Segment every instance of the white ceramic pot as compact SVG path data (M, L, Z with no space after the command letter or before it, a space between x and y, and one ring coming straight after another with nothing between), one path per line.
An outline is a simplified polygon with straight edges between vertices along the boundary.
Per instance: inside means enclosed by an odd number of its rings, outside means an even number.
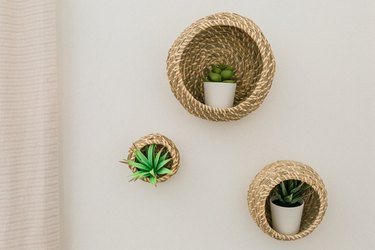
M228 108L233 106L234 102L235 93L236 87L236 83L232 83L212 82L204 82L204 89L205 103L206 105L218 108Z
M299 232L301 221L304 205L304 203L296 207L284 207L274 204L273 201L275 199L271 199L271 207L272 225L273 229L278 232L284 234L291 235L296 234Z

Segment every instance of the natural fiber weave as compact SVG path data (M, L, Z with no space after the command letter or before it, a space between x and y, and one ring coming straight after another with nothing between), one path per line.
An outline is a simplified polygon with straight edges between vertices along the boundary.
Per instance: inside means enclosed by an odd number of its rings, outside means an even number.
M172 91L184 108L192 114L201 118L216 121L223 121L238 120L258 108L268 93L271 86L275 71L275 61L269 44L257 25L249 19L233 13L218 13L199 20L186 29L177 39L169 50L167 65L168 75ZM236 70L237 85L234 106L230 108L216 108L205 105L204 100L203 80L207 72L207 68L213 64L223 64L232 65Z
M180 162L180 157L178 149L175 145L170 139L163 135L159 134L150 134L143 137L133 143L133 146L129 149L128 160L135 161L135 154L136 150L140 150L146 146L146 145L155 144L159 145L169 151L170 155L172 159L166 167L172 171L172 174L166 175L161 176L157 178L157 183L163 182L167 180L178 171L179 166ZM129 167L133 173L138 170L134 167L129 165ZM143 178L142 181L150 182L149 178Z
M254 220L263 231L272 237L279 240L294 240L302 238L311 233L318 225L321 221L327 208L327 193L323 182L317 173L310 167L302 163L291 161L278 161L267 166L260 172L256 176L250 186L248 193L248 204L249 210ZM272 224L270 210L270 194L273 188L280 183L289 179L299 180L310 185L312 189L312 194L306 198L302 218L300 230L299 234L289 235L281 234L271 228Z

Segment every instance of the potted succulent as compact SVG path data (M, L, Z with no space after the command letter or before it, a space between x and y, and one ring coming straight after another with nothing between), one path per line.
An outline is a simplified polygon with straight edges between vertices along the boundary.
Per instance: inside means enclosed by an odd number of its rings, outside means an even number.
M235 71L233 67L223 64L216 65L212 65L204 81L204 88L205 104L213 107L220 108L225 108L232 107L234 102L235 92L236 88L236 84L234 79L234 75Z
M280 233L289 235L296 234L299 232L301 221L304 205L304 198L309 195L310 186L302 181L296 180L286 180L277 185L273 190L270 201L271 209L272 225L273 229Z
M173 158L168 157L169 153L168 151L164 152L164 148L156 144L150 144L141 149L142 150L136 149L135 152L135 160L124 160L120 162L127 164L132 167L133 172L131 175L132 179L129 181L135 181L141 179L147 181L151 184L156 186L159 178L165 175L169 175L173 174L172 170L169 168L170 162Z

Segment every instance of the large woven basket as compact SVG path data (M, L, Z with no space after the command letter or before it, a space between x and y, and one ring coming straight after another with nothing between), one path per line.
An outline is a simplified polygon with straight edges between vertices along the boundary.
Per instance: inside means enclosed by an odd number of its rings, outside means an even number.
M264 167L256 176L250 185L248 193L248 205L250 213L257 224L263 231L272 237L279 240L295 240L306 236L312 232L318 225L321 221L327 208L327 193L323 182L317 173L310 167L302 163L294 161L278 161ZM304 209L299 233L292 235L280 234L271 227L272 224L270 210L270 194L273 188L280 183L289 179L299 180L310 185L312 189L312 193L305 201Z
M145 136L134 142L132 146L129 150L128 159L129 160L135 161L135 154L136 150L142 150L146 145L155 144L160 145L160 147L165 147L169 152L172 159L167 166L173 173L169 175L164 175L157 178L157 183L164 182L173 176L178 170L180 162L180 157L178 149L175 145L170 139L163 135L159 134L150 134ZM134 167L129 165L129 167L133 173L138 170ZM143 181L150 182L149 178L144 178Z
M198 20L185 30L177 39L169 50L167 62L167 68L171 89L175 96L187 111L198 117L215 121L223 121L238 120L258 108L268 93L271 86L275 71L275 61L269 44L257 25L249 19L234 13L218 13ZM204 100L203 80L208 68L213 64L225 64L233 66L236 70L237 85L234 106L230 108L216 108L205 105Z

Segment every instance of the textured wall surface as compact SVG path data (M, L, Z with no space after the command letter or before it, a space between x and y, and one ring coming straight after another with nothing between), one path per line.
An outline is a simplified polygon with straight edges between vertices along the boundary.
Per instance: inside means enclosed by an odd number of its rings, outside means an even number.
M67 0L60 3L60 73L63 84L64 202L64 249L74 250L131 249L183 250L188 249L341 249L372 249L375 242L375 224L372 219L375 203L371 192L375 173L373 158L375 154L375 91L374 76L375 54L375 8L374 1L322 1L201 1L141 1ZM166 59L169 48L183 29L199 18L220 11L236 12L250 18L258 24L271 44L276 60L276 75L269 95L258 110L237 122L216 123L196 118L184 110L170 91L166 71ZM252 179L263 166L279 159L293 159L311 165L324 180L328 191L329 205L323 221L315 231L304 239L293 242L281 242L273 239L259 230L249 214L246 199L248 187ZM179 172L169 181L154 188L142 182L128 183L130 171L118 161L127 156L127 151L133 141L150 132L164 133L174 141L181 153L181 166Z

